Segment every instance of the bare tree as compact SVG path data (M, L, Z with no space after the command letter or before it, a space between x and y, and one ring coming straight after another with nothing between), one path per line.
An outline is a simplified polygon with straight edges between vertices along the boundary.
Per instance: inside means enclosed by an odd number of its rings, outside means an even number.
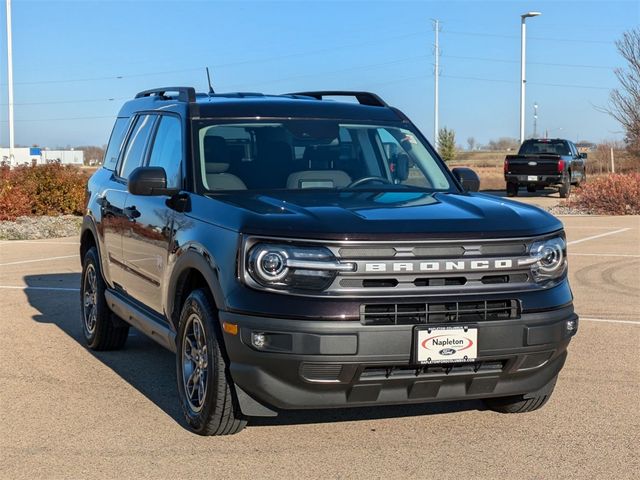
M468 149L471 151L475 150L476 145L476 141L474 137L468 137L467 139Z
M508 137L501 137L497 140L490 140L488 144L488 149L496 151L515 150L519 148L520 144L519 140L514 138Z
M610 95L610 106L607 111L612 116L623 126L626 134L625 141L630 152L636 155L640 155L640 29L634 28L623 34L622 38L616 41L618 51L626 62L626 68L616 68L615 73L621 86L613 90Z

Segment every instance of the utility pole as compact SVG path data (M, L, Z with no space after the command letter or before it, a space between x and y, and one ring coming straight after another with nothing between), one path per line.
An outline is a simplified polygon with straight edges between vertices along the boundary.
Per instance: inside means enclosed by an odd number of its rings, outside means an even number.
M440 23L438 19L432 19L435 36L434 49L435 62L434 63L434 130L433 145L437 152L438 149L439 119L439 54L440 56L439 47L439 37Z
M540 15L540 12L529 12L521 15L521 77L520 100L520 144L524 143L525 135L525 95L526 77L525 73L526 57L526 18L534 17Z
M614 154L614 150L612 146L610 149L611 171L611 173L615 173L615 169Z
M6 12L7 48L7 56L8 62L7 66L8 82L8 94L9 134L9 165L13 167L14 159L14 122L13 99L13 77L12 54L12 41L11 18L11 0L6 0Z
M533 132L533 138L537 138L537 120L538 116L537 112L538 106L537 102L534 102L534 113Z

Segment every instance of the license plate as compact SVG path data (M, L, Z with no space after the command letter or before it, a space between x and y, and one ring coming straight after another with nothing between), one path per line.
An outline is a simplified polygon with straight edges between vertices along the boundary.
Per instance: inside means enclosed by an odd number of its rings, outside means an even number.
M527 179L529 181L536 181L538 180L538 176L528 176Z
M420 327L416 329L415 342L415 357L418 363L425 364L449 363L458 362L466 362L475 360L477 356L477 328L468 326L458 326L454 327L446 326L441 327Z

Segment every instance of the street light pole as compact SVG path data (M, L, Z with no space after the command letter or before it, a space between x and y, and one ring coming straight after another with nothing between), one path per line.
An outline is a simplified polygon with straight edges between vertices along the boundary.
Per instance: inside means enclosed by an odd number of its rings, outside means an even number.
M521 79L520 102L520 143L523 144L525 137L525 95L526 77L525 73L526 57L526 18L533 17L540 15L540 12L530 12L521 15Z
M11 0L6 0L6 14L7 46L7 56L8 62L7 66L8 94L9 134L9 165L12 166L14 162L14 127L13 94L13 77L12 54L12 41L11 18Z
M438 19L432 19L435 34L434 51L434 55L435 59L434 64L434 132L433 145L436 151L438 150L439 120L439 47L439 35L440 25Z

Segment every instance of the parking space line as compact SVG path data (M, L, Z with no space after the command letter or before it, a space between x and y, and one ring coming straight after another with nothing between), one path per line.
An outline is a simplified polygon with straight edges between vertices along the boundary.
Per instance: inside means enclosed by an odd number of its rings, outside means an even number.
M35 239L37 240L12 240L0 241L0 245L17 244L32 244L53 245L79 245L81 242L60 242L46 241L42 241Z
M630 227L626 227L628 228L624 228L592 236L572 241L568 242L567 241L567 245L573 245L592 240L619 233L625 232L631 229Z
M79 288L53 287L30 286L0 286L0 289L26 290L37 290L60 291L64 291L77 292L81 290Z
M4 263L0 264L0 266L18 265L23 264L39 262L54 260L60 259L75 258L79 258L79 254L70 255L53 257L51 257L38 259L24 260Z
M569 255L576 256L594 256L603 257L601 256L608 257L625 257L640 258L640 253L639 255L633 254L625 254L603 253L579 253L569 252Z
M582 225L572 225L568 227L565 228L572 230L577 229L587 229L596 230L600 229L609 230L613 227L611 226L602 226Z
M605 323L624 324L629 324L640 325L640 321L619 320L607 319L592 318L586 317L580 317L580 321L597 322Z

